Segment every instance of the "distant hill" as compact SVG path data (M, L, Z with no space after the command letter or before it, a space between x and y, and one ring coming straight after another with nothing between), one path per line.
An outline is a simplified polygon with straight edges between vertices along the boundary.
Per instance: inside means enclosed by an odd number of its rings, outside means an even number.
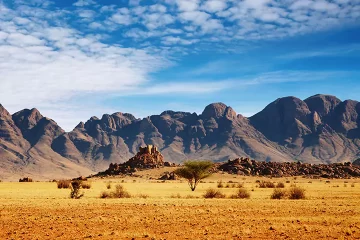
M12 115L0 104L0 179L15 179L23 175L47 179L79 176L105 170L112 163L121 163L135 155L139 147L148 144L157 146L167 161L178 163L187 159L209 159L215 161L221 161L241 156L263 161L276 161L281 162L298 160L309 163L331 163L353 161L360 157L360 116L360 103L352 100L342 101L331 95L316 95L304 100L293 97L280 98L271 103L263 110L252 117L248 118L236 113L232 108L222 103L214 103L207 106L201 114L183 112L165 111L161 114L139 119L128 113L104 114L101 119L93 117L84 123L80 123L70 132L66 132L52 120L41 115L37 109L26 109Z

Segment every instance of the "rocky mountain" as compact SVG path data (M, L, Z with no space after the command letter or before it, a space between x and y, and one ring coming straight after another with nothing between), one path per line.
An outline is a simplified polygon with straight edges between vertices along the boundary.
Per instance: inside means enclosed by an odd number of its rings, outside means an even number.
M93 117L84 123L80 123L70 132L65 132L52 120L42 116L37 109L26 109L11 115L0 104L0 178L7 179L25 175L44 178L71 177L105 170L112 163L122 163L136 154L139 147L149 144L157 146L166 161L178 163L187 159L209 159L215 161L221 161L241 156L263 161L302 161L308 163L331 163L353 161L359 157L360 135L359 123L360 103L350 100L342 101L331 95L316 95L304 100L293 97L280 98L266 106L264 110L249 118L236 113L232 108L222 103L214 103L207 106L201 114L183 112L165 111L161 114L139 119L127 113L104 114L101 119Z

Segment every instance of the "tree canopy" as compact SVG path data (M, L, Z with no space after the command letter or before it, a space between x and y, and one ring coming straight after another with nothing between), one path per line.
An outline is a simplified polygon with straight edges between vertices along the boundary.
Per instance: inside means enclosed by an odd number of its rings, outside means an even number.
M183 178L187 179L189 185L192 191L196 191L195 190L197 186L200 181L201 180L210 176L211 175L210 170L213 166L213 163L210 161L200 161L190 160L192 161L187 161L185 162L183 167L180 168L175 171L175 174Z

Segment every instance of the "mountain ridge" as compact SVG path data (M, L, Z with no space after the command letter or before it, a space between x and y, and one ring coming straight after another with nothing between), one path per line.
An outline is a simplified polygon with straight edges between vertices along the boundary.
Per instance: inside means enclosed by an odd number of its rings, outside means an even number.
M206 106L201 114L168 110L158 115L153 115L140 119L129 113L104 114L101 118L95 116L84 122L80 122L72 131L66 132L53 120L45 117L35 108L22 110L11 115L0 103L0 178L14 178L26 174L37 177L66 176L84 175L106 169L110 163L122 163L137 153L139 147L149 144L158 146L166 161L178 163L189 158L221 161L241 156L263 161L275 161L282 162L299 160L309 163L330 163L354 161L360 154L360 103L353 100L342 101L335 96L318 94L304 100L294 97L279 98L266 106L262 111L248 118L236 113L231 107L223 103L213 103Z

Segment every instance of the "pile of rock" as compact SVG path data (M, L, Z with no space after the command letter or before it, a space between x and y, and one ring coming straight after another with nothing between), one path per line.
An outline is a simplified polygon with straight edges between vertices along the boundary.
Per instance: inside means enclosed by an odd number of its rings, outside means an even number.
M150 145L145 146L147 147L140 147L138 153L133 157L126 162L119 164L115 163L111 163L106 171L98 174L99 175L115 175L130 174L140 170L159 168L165 166L173 166L168 162L164 162L164 159L162 155L158 150L156 146Z
M297 162L287 162L283 163L275 162L262 162L251 160L248 158L236 158L238 159L230 160L225 163L218 163L218 169L225 172L232 174L244 175L249 176L269 176L276 177L299 176L317 177L330 178L341 178L360 177L360 165L354 165L349 162L344 163L322 164L312 164Z

